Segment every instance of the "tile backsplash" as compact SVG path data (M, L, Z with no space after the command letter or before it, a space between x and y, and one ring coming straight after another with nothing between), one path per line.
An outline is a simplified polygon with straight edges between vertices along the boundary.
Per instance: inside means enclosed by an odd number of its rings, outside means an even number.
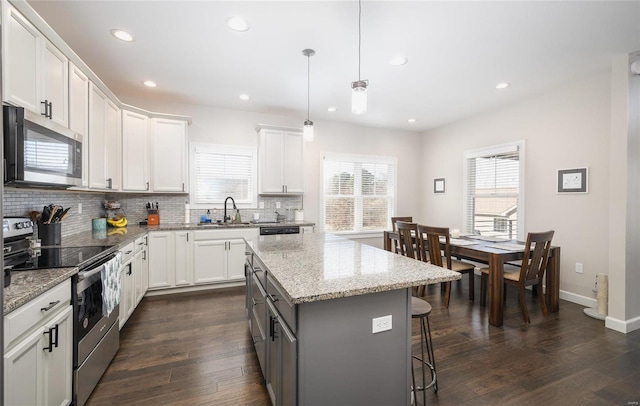
M42 211L44 205L54 204L71 208L68 215L62 223L62 235L64 236L91 229L91 219L106 216L104 200L119 201L126 216L131 224L135 224L146 219L146 201L158 202L161 223L183 223L185 214L185 202L189 200L189 195L109 193L65 191L52 191L11 188L4 188L3 209L4 216L28 216L31 211ZM302 196L258 196L258 203L264 203L264 209L239 209L243 221L251 221L254 213L258 213L261 221L276 221L275 210L286 216L289 221L294 219L294 209L300 209L303 205ZM223 214L223 205L218 205L210 207L210 215L213 221L222 220ZM190 223L199 223L200 216L207 213L207 209L200 209L190 208ZM233 216L235 213L228 204L228 215ZM281 208L276 210L276 202L280 202ZM82 213L79 212L79 205L82 205Z

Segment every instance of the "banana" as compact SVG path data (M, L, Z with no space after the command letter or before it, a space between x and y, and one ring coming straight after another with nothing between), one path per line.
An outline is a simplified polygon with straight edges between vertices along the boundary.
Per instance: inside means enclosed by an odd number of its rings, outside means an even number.
M128 222L126 218L124 217L123 217L119 219L107 219L107 222L110 226L119 228L124 227L126 226Z

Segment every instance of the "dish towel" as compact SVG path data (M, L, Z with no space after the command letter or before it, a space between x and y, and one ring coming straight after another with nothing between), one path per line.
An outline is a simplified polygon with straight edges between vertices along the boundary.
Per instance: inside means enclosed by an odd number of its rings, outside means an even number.
M116 306L119 304L120 298L120 277L121 253L117 253L115 257L104 264L101 271L102 289L102 312L104 317L108 317Z

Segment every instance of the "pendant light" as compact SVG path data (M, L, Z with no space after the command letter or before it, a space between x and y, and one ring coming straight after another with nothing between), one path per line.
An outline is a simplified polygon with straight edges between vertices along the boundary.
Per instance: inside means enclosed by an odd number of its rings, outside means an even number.
M351 83L352 91L352 113L357 114L362 114L367 112L367 92L368 80L361 80L360 76L361 58L361 0L359 0L358 5L358 80Z
M315 51L312 49L303 49L302 54L308 58L308 73L307 77L308 81L307 92L307 118L304 122L303 137L305 141L313 141L314 137L314 131L313 122L309 118L310 96L310 57L315 55Z

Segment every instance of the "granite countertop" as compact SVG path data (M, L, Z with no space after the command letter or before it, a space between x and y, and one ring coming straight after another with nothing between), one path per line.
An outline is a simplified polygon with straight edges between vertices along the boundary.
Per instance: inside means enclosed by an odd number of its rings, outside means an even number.
M78 267L70 268L57 268L44 270L30 271L12 271L12 277L10 286L4 288L4 301L3 314L5 315L25 304L34 298L68 279L78 273Z
M199 225L195 223L177 223L161 224L157 226L143 226L129 225L121 229L109 228L102 231L82 231L78 233L63 237L61 246L66 247L97 246L113 246L122 247L127 244L150 231L204 230L213 229L256 228L263 226L314 226L313 222L284 222L282 223L251 223L216 225ZM13 271L11 283L4 291L4 301L3 314L5 315L23 305L32 299L52 288L78 273L78 268L55 268L31 271Z
M255 241L248 243L249 247L263 261L267 272L281 285L288 300L294 304L326 300L405 288L426 284L432 284L461 279L460 273L402 256L332 234L318 233L262 236Z

